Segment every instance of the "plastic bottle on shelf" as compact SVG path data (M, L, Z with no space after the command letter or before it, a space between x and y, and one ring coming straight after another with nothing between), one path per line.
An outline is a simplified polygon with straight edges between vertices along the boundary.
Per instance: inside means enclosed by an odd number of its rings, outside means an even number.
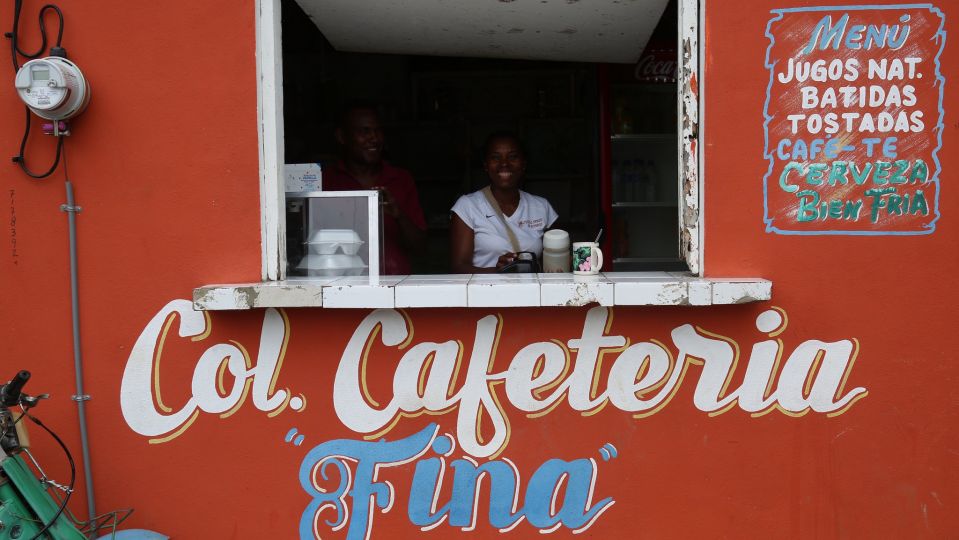
M639 112L640 121L638 123L639 133L654 133L656 126L655 127L656 122L654 118L655 113L648 100L643 100L641 109Z
M653 166L652 173L656 179L656 181L658 200L665 203L675 203L677 195L675 191L669 189L669 183L665 181L666 178L663 173L663 169L659 167L657 163L653 162Z
M626 160L624 163L623 186L624 190L624 201L632 202L636 200L637 190L636 182L637 178L636 160Z
M659 121L661 125L661 129L663 133L668 133L676 128L676 111L675 107L665 106L659 108ZM671 130L670 126L673 126Z
M618 160L612 160L611 177L612 191L613 201L616 202L621 201L623 197L622 176L623 176Z
M634 133L634 125L633 116L631 111L628 107L624 107L621 129L623 134L630 134Z
M629 233L628 229L629 225L627 219L623 216L614 217L614 229L613 233L614 245L615 258L625 258L629 256Z
M655 165L652 159L645 162L645 170L644 174L646 181L644 192L644 197L647 202L658 202L658 183L659 179Z
M629 134L633 133L634 125L632 113L631 111L624 101L621 100L617 103L614 114L613 130L615 134Z
M648 192L650 181L648 174L646 160L636 160L637 179L635 183L636 184L634 200L639 201L648 202Z

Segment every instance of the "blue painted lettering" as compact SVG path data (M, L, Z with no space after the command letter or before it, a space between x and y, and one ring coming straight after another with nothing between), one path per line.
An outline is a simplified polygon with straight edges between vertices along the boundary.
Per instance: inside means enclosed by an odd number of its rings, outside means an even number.
M468 456L451 462L453 477L449 502L437 507L445 478L446 460L455 446L451 435L438 435L438 427L435 423L406 438L391 442L384 439L377 442L342 439L325 442L312 449L302 461L299 474L301 486L313 499L302 515L300 523L300 538L320 538L321 513L335 511L335 517L322 523L336 531L347 527L347 540L362 540L368 538L373 526L373 506L387 512L393 508L395 495L392 485L377 478L380 468L394 467L416 461L406 510L410 521L425 531L444 523L468 531L475 530L482 482L487 477L489 494L488 523L502 532L510 530L524 520L544 534L564 527L576 534L588 529L615 501L610 497L593 502L594 489L598 473L596 460L584 458L573 460L549 459L533 473L526 488L522 507L518 508L521 476L512 462L504 458L478 463ZM336 487L328 490L320 484L331 480L330 469L336 472ZM437 456L419 459L430 450Z
M802 171L802 165L796 162L790 162L785 167L780 177L779 184L784 191L791 193L795 192L799 189L798 186L788 184L787 179L790 170L797 170L801 175Z
M815 26L806 45L802 50L802 54L809 54L815 50L825 50L829 48L838 51L841 45L847 49L856 50L863 48L870 49L874 47L898 50L905 44L910 32L909 21L911 17L907 14L901 16L899 20L902 24L890 25L863 25L859 24L848 26L850 16L847 12L834 25L831 15L824 16Z

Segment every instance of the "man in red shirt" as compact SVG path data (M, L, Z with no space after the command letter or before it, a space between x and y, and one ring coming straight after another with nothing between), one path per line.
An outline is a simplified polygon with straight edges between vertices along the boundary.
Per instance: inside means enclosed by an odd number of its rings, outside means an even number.
M383 206L384 263L382 272L387 275L409 274L411 270L410 254L421 254L426 238L426 225L413 178L408 171L391 165L383 159L384 139L382 127L375 109L367 105L353 105L344 110L339 120L335 135L342 149L342 158L335 165L323 169L323 189L333 191L377 189L381 191L381 202Z

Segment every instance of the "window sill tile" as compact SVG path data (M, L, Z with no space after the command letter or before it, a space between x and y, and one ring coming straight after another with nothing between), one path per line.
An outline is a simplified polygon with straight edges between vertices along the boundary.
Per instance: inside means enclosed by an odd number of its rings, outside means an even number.
M332 308L395 308L394 288L407 277L405 276L389 276L381 277L373 284L368 277L357 276L341 278L324 287L322 293L324 306Z
M225 285L208 285L193 290L194 308L198 310L236 310L275 307L376 308L410 307L523 307L580 306L595 303L606 306L689 305L728 305L771 300L772 282L754 278L700 278L689 275L660 272L603 273L597 276L574 276L570 274L517 275L490 275L384 276L374 285L365 277L333 278L293 278L284 281Z
M538 275L530 274L475 274L469 279L469 284L520 284L539 283Z
M610 272L602 274L605 278L614 283L627 282L639 282L663 280L669 279L674 277L670 273L664 272L646 271L648 272Z
M772 281L757 279L733 279L711 278L712 285L711 304L739 304L771 299L772 293Z
M614 296L616 305L689 305L689 282L679 278L663 277L635 277L630 279L615 282Z
M614 306L614 284L603 276L590 276L548 275L550 277L540 277L541 306L581 306L593 303L597 303L603 306Z
M319 278L312 279L241 284L210 285L198 288L193 291L194 308L198 310L231 310L276 307L323 307L323 288L336 280Z
M468 307L468 279L459 280L451 279L420 279L416 277L412 277L398 284L395 289L395 307L402 308L449 307Z
M513 307L536 306L540 305L540 281L534 276L517 275L474 275L467 287L468 296L467 301L468 307Z
M473 276L469 274L425 274L423 275L414 275L408 276L403 280L402 284L408 284L411 282L415 282L448 281L462 283L468 283Z

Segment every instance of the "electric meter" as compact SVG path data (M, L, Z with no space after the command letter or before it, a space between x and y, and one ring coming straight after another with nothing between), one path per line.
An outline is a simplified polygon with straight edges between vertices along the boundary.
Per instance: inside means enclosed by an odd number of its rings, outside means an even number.
M32 60L24 64L16 74L15 85L20 97L33 112L42 118L56 121L69 119L81 113L86 107L90 98L90 87L79 68L67 59L55 56Z

